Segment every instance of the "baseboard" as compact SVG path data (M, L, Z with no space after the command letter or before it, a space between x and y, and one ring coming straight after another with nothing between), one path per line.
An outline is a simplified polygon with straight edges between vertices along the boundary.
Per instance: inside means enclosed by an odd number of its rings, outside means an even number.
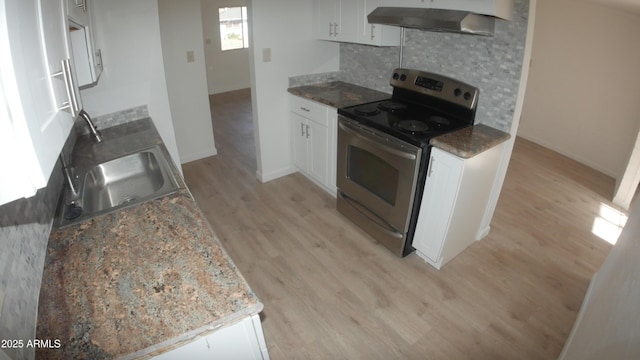
M208 157L217 155L217 150L214 146L213 148L205 152L196 153L183 156L180 154L181 159L181 164L184 164L198 160Z
M276 179L285 176L289 175L298 171L298 169L294 166L289 166L284 168L266 173L263 173L259 170L256 171L256 177L260 182L265 183Z
M490 226L485 227L487 228L481 229L479 230L476 235L476 241L482 240L485 237L489 234L490 230Z
M541 146L573 160L582 164L614 179L617 179L618 176L608 169L605 169L598 164L594 163L588 159L578 154L574 154L567 151L557 146L542 139L538 139L537 137L526 134L518 134L517 136Z

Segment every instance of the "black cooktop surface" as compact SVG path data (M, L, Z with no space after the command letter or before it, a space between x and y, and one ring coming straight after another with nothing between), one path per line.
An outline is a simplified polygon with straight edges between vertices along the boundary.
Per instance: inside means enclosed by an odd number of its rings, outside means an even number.
M338 109L338 113L362 124L392 135L417 146L426 146L431 138L468 126L472 125L474 121L464 120L428 107L390 98L390 99L342 108Z

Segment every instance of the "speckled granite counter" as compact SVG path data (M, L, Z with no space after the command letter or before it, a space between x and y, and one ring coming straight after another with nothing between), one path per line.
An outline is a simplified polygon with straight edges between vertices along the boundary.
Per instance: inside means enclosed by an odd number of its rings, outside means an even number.
M291 88L288 89L289 93L325 104L337 108L346 107L389 98L391 95L386 93L343 82L338 81Z
M473 126L458 130L454 132L439 136L431 139L430 144L455 155L462 158L470 158L491 148L509 139L511 135L483 124L479 124Z
M183 186L177 193L54 231L50 236L39 303L37 333L37 339L60 339L61 349L37 349L36 358L47 359L87 359L138 358L163 352L189 342L194 338L262 311L262 305L224 250L187 189ZM153 136L132 146L146 146L145 142L154 140ZM137 131L123 131L128 135ZM143 125L138 131L146 132Z

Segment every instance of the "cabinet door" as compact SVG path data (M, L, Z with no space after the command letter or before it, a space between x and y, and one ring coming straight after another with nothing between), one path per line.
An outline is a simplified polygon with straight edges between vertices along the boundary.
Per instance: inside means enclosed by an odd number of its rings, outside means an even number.
M335 40L347 42L358 42L358 21L360 17L359 4L360 0L341 0L339 3L339 10L338 17L336 21L336 27L334 28L335 36Z
M66 11L68 18L79 24L85 25L89 25L89 7L88 0L65 0L67 8Z
M380 0L379 6L390 7L411 7L420 8L429 7L430 0Z
M62 69L62 60L68 58L64 19L64 6L62 0L44 1L4 0L5 11L1 14L3 26L0 30L0 46L2 94L8 115L1 118L3 131L11 128L12 148L4 149L10 143L4 142L2 148L2 165L8 175L3 177L0 188L0 203L34 195L36 191L46 185L73 123L73 119L68 112L59 111L59 107L68 101L67 93L63 77L51 76ZM11 167L4 167L7 163Z
M412 246L421 253L436 263L439 261L441 251L446 237L458 191L464 165L464 161L433 147L431 154L426 182Z
M308 134L307 127L307 119L293 112L290 113L291 119L292 150L293 163L300 169L306 172L308 171L308 142L307 138Z
M96 84L102 71L101 52L96 50L93 32L93 25L89 0L66 0L68 12L68 25L71 51L73 56L77 78L77 83L80 88L84 88L92 86Z
M235 324L219 329L207 335L198 338L192 342L152 358L154 360L164 360L187 359L195 360L218 359L268 360L269 356L266 345L259 317L258 315L252 315Z
M358 20L358 43L377 46L396 46L400 45L400 27L394 26L389 26L378 24L370 24L367 17L369 13L375 10L380 4L380 0L362 0L361 3L360 16Z
M328 183L328 172L329 136L327 127L319 124L313 121L307 121L307 131L309 150L309 167L308 171L310 176L326 186Z
M314 10L315 14L314 17L316 37L323 40L335 40L335 29L337 22L337 17L339 4L339 0L314 0Z

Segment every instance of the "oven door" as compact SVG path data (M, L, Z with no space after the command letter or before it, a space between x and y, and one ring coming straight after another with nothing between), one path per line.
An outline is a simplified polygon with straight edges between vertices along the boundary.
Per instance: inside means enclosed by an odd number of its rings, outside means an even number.
M422 149L386 134L383 134L339 115L338 126L337 173L338 201L338 210L357 224L372 236L396 253L404 244L414 198ZM394 244L388 246L388 242Z

